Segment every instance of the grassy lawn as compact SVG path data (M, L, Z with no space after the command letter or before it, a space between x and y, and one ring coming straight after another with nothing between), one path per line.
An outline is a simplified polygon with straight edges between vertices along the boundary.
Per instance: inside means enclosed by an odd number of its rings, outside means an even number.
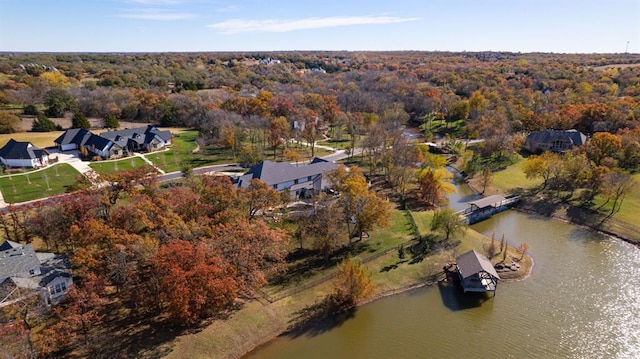
M332 147L338 149L345 149L349 147L350 147L351 143L349 138L347 137L342 137L344 138L340 140L330 139L318 141L317 144L320 145ZM361 147L362 143L362 139L361 138L356 141L356 148Z
M148 164L142 159L138 157L130 157L114 161L92 162L89 166L99 174L107 174L115 172L121 170L129 170L134 168L138 168L144 166L148 166Z
M80 174L70 165L62 163L51 166L41 171L33 172L18 175L6 176L0 178L0 189L6 203L18 203L60 194L65 193L68 186L76 182L77 178Z
M523 168L525 161L526 160L522 159L515 164L508 167L504 170L500 171L494 173L493 182L492 186L503 192L507 192L517 188L530 189L542 183L541 179L527 179L524 173Z
M638 220L638 213L640 213L640 173L633 175L633 177L635 184L630 193L625 196L620 212L616 213L613 218L619 221L628 223L640 228L640 223ZM595 200L596 208L607 200L601 196L597 196ZM611 211L612 200L610 203L605 205L601 210L601 211L607 214Z
M42 148L54 146L54 140L58 137L64 132L60 131L54 131L52 132L20 132L9 134L0 134L0 147L4 146L8 141L12 138L17 141L23 142L27 141L32 143L34 146Z

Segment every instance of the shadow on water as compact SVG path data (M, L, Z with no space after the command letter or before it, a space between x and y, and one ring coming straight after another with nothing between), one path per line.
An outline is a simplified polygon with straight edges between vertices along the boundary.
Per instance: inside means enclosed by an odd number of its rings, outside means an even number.
M442 301L445 306L452 311L458 311L480 307L483 303L492 298L492 295L484 293L464 293L460 285L449 283L445 283L439 282L438 287Z
M349 320L354 318L357 308L354 307L337 312L330 309L326 301L322 302L306 307L297 312L295 317L290 321L291 327L284 335L293 339L303 336L307 336L311 337L319 335L339 327Z
M475 194L467 194L469 195L459 196L457 202L460 203L465 203L473 201L481 198L482 196L483 195Z

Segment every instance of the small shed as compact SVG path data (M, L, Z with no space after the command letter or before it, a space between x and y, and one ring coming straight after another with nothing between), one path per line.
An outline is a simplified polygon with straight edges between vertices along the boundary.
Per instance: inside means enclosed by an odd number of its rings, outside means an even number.
M456 264L461 284L465 292L491 292L495 293L498 281L500 278L498 274L488 258L474 250L470 250L456 258Z

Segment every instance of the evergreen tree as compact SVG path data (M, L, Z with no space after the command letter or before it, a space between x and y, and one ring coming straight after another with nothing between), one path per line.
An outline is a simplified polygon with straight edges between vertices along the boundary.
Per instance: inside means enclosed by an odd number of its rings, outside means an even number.
M32 127L32 131L35 132L48 132L55 131L57 128L56 124L43 114L39 114L35 120L34 121Z
M86 117L81 113L75 113L72 119L72 128L79 128L88 129L91 127L90 123Z
M107 128L116 129L120 127L119 121L118 120L116 116L111 114L109 114L104 117L104 127Z

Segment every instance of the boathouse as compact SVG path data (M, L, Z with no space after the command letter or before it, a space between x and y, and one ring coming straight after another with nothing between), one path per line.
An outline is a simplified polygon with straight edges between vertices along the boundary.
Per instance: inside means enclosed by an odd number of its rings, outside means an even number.
M463 210L458 212L461 216L465 218L469 224L475 223L491 217L493 214L501 212L509 208L513 204L517 202L520 198L520 196L512 196L506 197L499 195L492 195L474 201L468 202L469 207Z
M468 292L491 292L495 293L497 286L499 276L488 258L474 250L470 250L456 258L456 264L461 284L465 293Z

